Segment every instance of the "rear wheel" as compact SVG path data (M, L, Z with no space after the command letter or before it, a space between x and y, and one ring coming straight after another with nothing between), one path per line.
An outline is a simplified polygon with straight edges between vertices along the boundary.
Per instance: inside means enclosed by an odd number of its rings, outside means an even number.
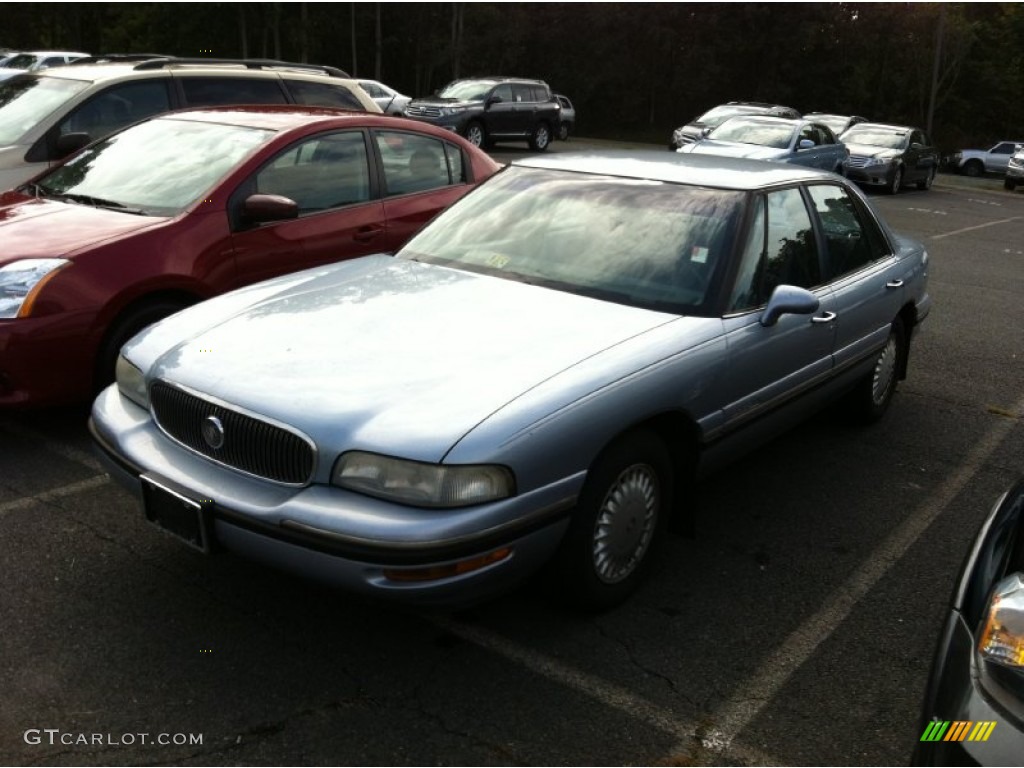
M541 122L536 125L529 141L529 147L535 151L545 151L549 146L551 139L551 132L547 122Z
M116 362L122 346L135 335L147 327L187 306L184 302L165 300L159 300L131 307L120 315L109 328L98 353L94 375L95 387L98 390L113 382Z
M984 166L982 162L978 160L970 160L964 164L963 169L964 174L970 177L978 177L984 174Z
M585 609L598 610L609 608L620 602L636 589L648 572L653 554L661 539L670 514L673 484L670 458L663 442L653 434L645 431L631 434L612 444L596 461L590 470L568 530L552 565L555 583L572 604Z
M927 175L917 183L917 188L921 190L932 189L932 184L935 180L935 168L930 168Z

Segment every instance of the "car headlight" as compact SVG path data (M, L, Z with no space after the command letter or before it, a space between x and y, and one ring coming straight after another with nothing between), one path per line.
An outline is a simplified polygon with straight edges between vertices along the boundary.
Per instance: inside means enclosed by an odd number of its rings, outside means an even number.
M115 379L119 391L123 396L145 409L149 410L149 399L145 379L141 370L129 361L122 355L118 355L115 367Z
M56 258L46 259L26 259L15 261L0 268L0 318L29 317L35 300L43 285L60 269L71 263L66 259Z
M994 589L978 644L978 652L986 660L1024 672L1024 575L1016 573L1000 581Z
M1009 166L1016 168L1024 168L1024 159L1013 156L1009 161Z
M464 107L447 107L442 109L442 114L449 115L456 115L462 113L467 109Z
M461 507L493 501L511 496L514 491L514 481L511 472L506 467L494 465L442 465L413 461L358 451L341 454L332 473L332 484L357 492L414 506L444 508Z
M893 158L871 158L867 161L866 166L876 166L887 165L893 162Z

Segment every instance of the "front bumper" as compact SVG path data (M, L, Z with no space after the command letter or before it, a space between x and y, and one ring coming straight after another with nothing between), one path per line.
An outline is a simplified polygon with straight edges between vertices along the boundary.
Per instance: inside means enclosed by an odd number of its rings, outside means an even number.
M410 119L428 123L442 129L445 129L461 135L463 134L466 126L471 118L470 114L464 112L459 114L438 116L405 114L404 116Z
M0 408L63 404L87 398L93 388L93 367L96 345L90 338L92 315L88 313L61 313L47 316L0 320Z
M266 564L354 592L425 606L461 607L489 598L520 583L550 558L560 543L584 477L571 477L553 485L490 504L454 510L421 510L314 483L304 487L286 486L246 475L217 465L166 438L146 411L125 400L113 385L102 392L93 405L90 427L99 454L108 472L142 502L141 474L209 504L215 544ZM396 578L394 574L446 573L448 568L506 548L512 549L508 557L468 572L431 578Z
M887 186L891 182L893 170L893 165L880 165L876 166L871 166L855 168L847 166L846 171L847 178L857 183L870 186Z
M1014 713L998 703L982 689L979 678L982 673L975 662L974 638L960 614L953 611L947 620L929 686L930 702L926 704L926 719L920 724L919 739L923 739L929 722L950 722L939 741L918 741L913 754L912 764L920 766L962 766L971 765L1004 766L1020 765L1024 755L1024 725L1019 712ZM971 740L977 726L983 723L995 723L985 741ZM957 734L953 723L968 722L972 724Z

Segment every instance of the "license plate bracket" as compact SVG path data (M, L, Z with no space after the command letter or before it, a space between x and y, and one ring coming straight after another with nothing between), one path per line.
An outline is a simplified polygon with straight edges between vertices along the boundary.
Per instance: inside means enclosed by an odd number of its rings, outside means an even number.
M154 525L181 540L191 547L205 554L210 554L213 540L212 501L195 499L173 487L165 481L142 475L141 480L144 512L147 520Z

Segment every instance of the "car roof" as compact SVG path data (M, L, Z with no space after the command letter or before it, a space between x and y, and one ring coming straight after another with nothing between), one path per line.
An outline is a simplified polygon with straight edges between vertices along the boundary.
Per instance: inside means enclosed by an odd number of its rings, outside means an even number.
M649 180L733 190L750 190L797 182L835 179L835 175L821 170L780 163L771 163L755 160L708 155L673 153L652 150L624 151L577 152L531 157L512 161L512 166L536 168Z
M177 119L201 122L222 123L280 131L307 125L316 118L349 120L364 123L367 117L383 117L378 113L371 113L334 108L288 104L270 104L266 105L239 105L187 108L155 115L151 120L170 119ZM391 124L395 122L393 118L389 118L385 124Z
M254 73L285 74L292 76L311 76L315 78L327 78L357 82L354 78L346 77L346 73L333 68L268 60L210 60L155 56L141 60L127 60L89 61L41 71L36 76L58 77L92 82L127 77L137 72L139 77L144 77L146 72L155 77L166 76L159 73L172 73L176 76L207 75L252 77Z

